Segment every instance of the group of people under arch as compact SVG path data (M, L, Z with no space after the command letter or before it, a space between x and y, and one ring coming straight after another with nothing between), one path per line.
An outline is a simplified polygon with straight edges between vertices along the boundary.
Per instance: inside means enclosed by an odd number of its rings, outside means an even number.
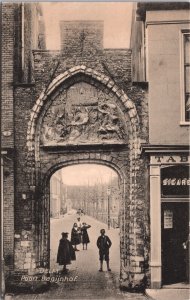
M87 250L87 246L90 241L89 236L87 231L91 226L85 223L86 222L81 223L80 217L78 217L76 222L73 225L73 227L71 231L71 241L68 240L68 232L62 232L62 237L59 242L59 244L57 256L57 262L59 265L63 265L63 273L67 273L68 269L65 267L70 264L71 264L71 261L76 260L76 256L75 251L79 251L78 247L76 246L82 243L83 247L83 250ZM103 260L105 260L107 265L107 270L111 272L111 270L109 266L109 248L111 247L112 243L108 236L106 235L105 234L105 229L101 229L100 231L101 235L98 238L96 243L99 250L100 269L99 270L101 273L103 270Z

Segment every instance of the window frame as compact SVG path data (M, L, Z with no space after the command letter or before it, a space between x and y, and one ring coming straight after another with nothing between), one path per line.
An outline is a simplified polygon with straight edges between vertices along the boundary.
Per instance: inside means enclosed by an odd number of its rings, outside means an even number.
M190 35L190 29L184 29L180 31L180 53L181 53L180 57L181 81L181 89L180 87L181 93L181 118L180 125L190 125L190 120L186 120L185 117L185 113L186 95L186 90L185 84L186 86L185 69L185 44L184 39L185 35ZM190 62L188 65L190 66Z

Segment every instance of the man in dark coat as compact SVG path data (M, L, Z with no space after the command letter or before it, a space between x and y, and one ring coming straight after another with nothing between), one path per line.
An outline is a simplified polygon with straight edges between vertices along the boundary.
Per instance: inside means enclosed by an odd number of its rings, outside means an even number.
M68 238L68 233L64 233L63 231L62 236L62 238L60 239L57 256L57 263L59 263L59 265L63 265L63 272L67 272L66 265L71 264L71 260L76 260L75 252L70 241L66 238Z
M105 235L105 230L103 229L100 230L101 236L98 237L97 242L97 246L99 249L100 268L99 271L102 272L103 270L103 260L105 260L107 264L107 270L110 271L111 271L110 267L109 266L109 248L111 247L112 243L109 238L109 237Z

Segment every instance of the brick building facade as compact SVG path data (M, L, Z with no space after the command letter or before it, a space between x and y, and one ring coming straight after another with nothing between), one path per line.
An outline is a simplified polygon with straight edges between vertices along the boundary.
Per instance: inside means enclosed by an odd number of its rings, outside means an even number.
M3 121L6 130L12 133L3 135L2 144L8 156L11 149L12 157L10 161L14 166L4 178L4 208L12 203L8 210L14 221L8 227L4 221L4 233L9 242L4 240L4 252L9 249L11 260L5 260L6 269L16 272L37 272L39 267L48 267L49 263L49 184L51 175L61 167L81 163L96 163L108 166L114 169L120 177L122 194L121 207L121 285L128 288L142 288L147 277L148 243L149 230L148 221L148 208L145 185L146 162L140 158L140 144L148 141L148 112L146 90L131 85L131 50L125 49L103 49L103 23L98 21L90 22L82 22L61 22L64 41L61 51L36 50L37 44L30 45L26 55L30 63L27 68L24 62L24 71L31 72L29 77L25 77L22 72L20 79L14 79L13 75L19 73L13 63L19 63L17 45L11 44L10 54L12 59L6 67L10 68L10 78L6 79L10 90L9 105L3 112L7 119ZM3 4L5 23L4 34L11 40L16 33L13 24L19 24L13 17L19 5ZM11 194L6 193L6 186L10 184L11 179L15 181L11 185L14 189ZM11 19L12 28L7 21L7 13ZM28 18L26 22L31 24L33 18ZM3 61L7 63L8 59L4 57ZM27 30L29 36L34 34ZM35 49L31 57L31 49ZM4 157L4 171L6 162ZM13 116L13 103L14 105L14 119Z
M165 117L166 111L159 110L160 114L156 114L158 103L163 107L159 93L158 81L155 75L154 62L156 62L163 74L168 74L166 69L161 69L165 61L155 61L165 54L152 52L152 48L159 49L154 45L154 39L148 39L149 53L143 52L145 48L144 33L145 16L147 16L148 35L162 23L158 12L153 13L155 9L142 5L138 10L142 23L135 23L138 18L133 19L132 43L133 57L131 49L103 49L103 25L102 21L61 22L62 51L50 51L43 49L45 45L41 10L38 4L6 4L2 4L2 34L3 38L2 49L2 98L1 102L2 120L2 157L4 216L4 239L5 267L7 272L20 273L38 272L39 268L49 267L50 191L50 179L54 172L64 167L81 163L95 163L107 166L116 171L120 179L121 194L120 235L120 276L121 287L138 290L150 285L150 279L153 287L161 287L161 213L160 176L161 164L157 164L151 155L142 155L141 151L161 155L168 160L166 164L173 166L174 159L171 155L187 154L187 127L179 128L174 124L178 109L175 104L173 125L176 129L177 141L167 138L176 134L166 131L163 139L159 129L168 124ZM182 23L176 7L175 14L163 23L176 24L184 23L182 30L187 30L185 12ZM176 79L164 78L168 85L167 102L171 104L171 91ZM137 32L143 33L138 40L140 46L135 48L134 38ZM139 50L142 60L134 59ZM171 222L171 209L166 209ZM149 83L149 99L148 95L146 79ZM158 237L158 244L153 237ZM178 103L175 97L174 104ZM140 30L135 31L139 25ZM131 75L131 63L133 72Z
M2 156L1 160L2 176L2 184L1 195L4 200L4 250L5 268L9 270L14 270L14 227L16 219L15 200L15 187L17 184L17 178L19 178L19 173L16 172L18 160L16 162L16 152L19 151L16 145L15 132L16 121L18 114L14 109L15 105L14 98L14 86L18 83L26 86L32 82L32 47L38 48L39 41L41 41L41 45L45 47L44 32L44 28L40 20L42 13L38 4L33 5L29 4L22 5L18 4L6 3L1 6L2 23L1 32L2 41L1 46L1 88L1 144ZM23 125L25 122L24 115L19 117L23 118ZM19 196L24 199L26 195L23 194Z

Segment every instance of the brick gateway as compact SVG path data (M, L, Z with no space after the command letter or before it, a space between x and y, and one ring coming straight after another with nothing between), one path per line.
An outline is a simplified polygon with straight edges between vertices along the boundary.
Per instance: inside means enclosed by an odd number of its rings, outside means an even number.
M121 278L124 284L143 284L144 276L144 272L146 244L144 240L144 236L146 229L142 224L145 218L144 212L142 209L143 204L143 199L135 199L138 194L138 178L143 173L140 167L139 150L140 143L138 126L139 122L137 112L134 104L127 96L109 77L87 67L83 65L74 67L64 73L59 75L51 82L46 91L41 93L31 111L27 132L27 149L26 175L29 185L29 189L31 212L32 230L26 230L26 236L31 235L31 239L21 240L25 238L21 233L21 238L16 238L15 266L22 265L24 269L28 269L49 266L49 181L52 174L60 168L75 164L84 163L94 163L106 165L114 169L119 175L123 197L121 205ZM109 99L114 99L114 103L119 109L122 124L125 131L123 133L125 138L127 138L127 143L115 140L99 143L89 144L88 139L82 144L77 144L71 139L71 143L60 142L56 140L49 142L49 140L42 141L41 139L43 124L46 120L48 114L48 119L47 123L51 123L51 116L50 112L52 105L55 109L60 104L56 103L58 97L62 99L65 90L69 91L70 88L77 86L74 96L77 97L77 91L83 87L84 83L86 88L92 86L94 90L100 91ZM24 227L29 227L29 219L25 218L25 223ZM64 103L67 105L67 98Z
M51 175L59 169L71 165L85 163L93 163L105 165L115 170L119 176L122 195L120 218L120 271L121 286L130 289L143 289L149 282L149 268L148 264L149 256L149 218L148 189L145 184L148 174L145 159L140 158L140 145L148 140L148 113L146 92L140 88L132 85L131 80L131 51L126 49L114 50L94 49L87 39L82 48L72 46L71 53L67 50L60 52L56 52L37 50L33 52L34 61L33 70L33 83L27 84L15 84L14 88L15 114L15 161L14 174L15 178L14 229L14 244L13 253L9 250L8 256L14 256L14 261L7 260L7 266L15 272L24 273L37 273L39 268L48 268L50 256L49 249L50 210L49 199L50 195L49 185ZM81 34L81 26L77 29ZM75 39L75 46L79 40ZM82 23L82 33L84 28Z

